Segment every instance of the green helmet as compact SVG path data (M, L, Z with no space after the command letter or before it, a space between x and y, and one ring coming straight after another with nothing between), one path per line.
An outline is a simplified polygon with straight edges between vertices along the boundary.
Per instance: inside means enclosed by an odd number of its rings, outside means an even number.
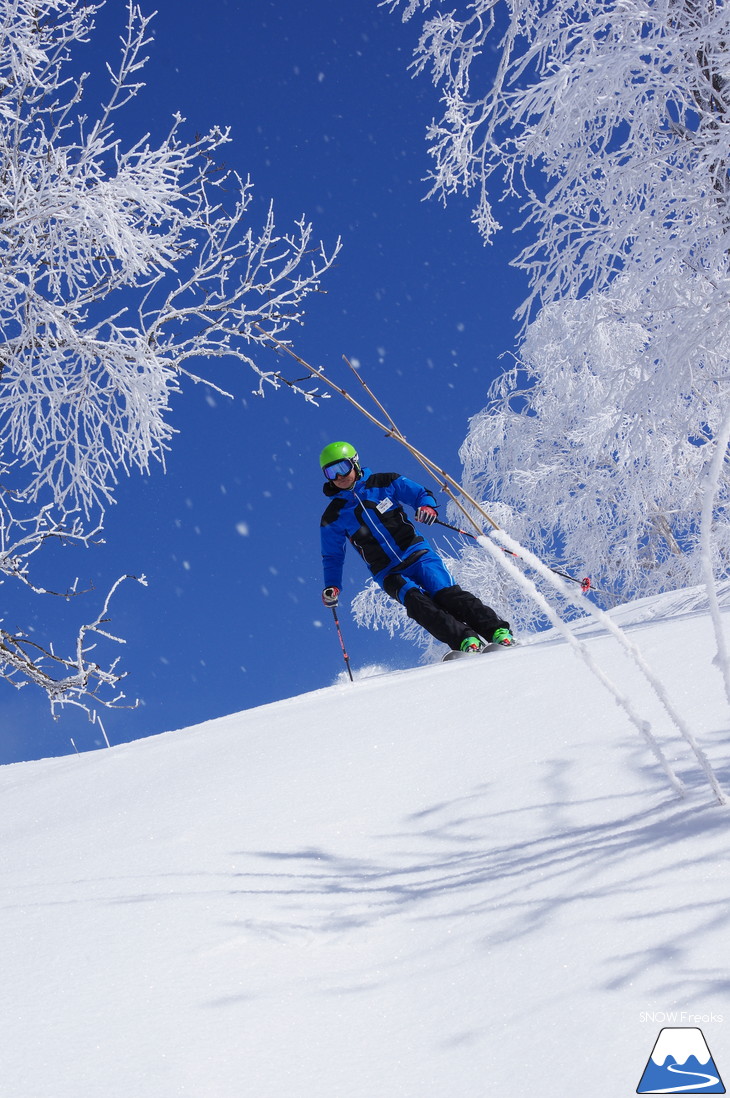
M339 441L328 444L322 451L320 455L320 467L323 469L328 465L339 460L348 459L352 461L356 466L359 466L359 460L358 455L354 447L348 443L343 441Z

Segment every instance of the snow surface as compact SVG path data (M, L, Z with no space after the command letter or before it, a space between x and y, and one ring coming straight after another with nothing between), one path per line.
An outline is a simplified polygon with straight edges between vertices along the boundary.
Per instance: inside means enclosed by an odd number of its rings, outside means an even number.
M596 660L651 724L689 793L680 799L628 719L559 635L511 651L349 682L193 727L94 753L0 767L3 899L2 1093L17 1098L344 1098L446 1098L479 1095L615 1098L634 1093L667 1012L676 1012L676 1026L701 1026L720 1072L729 1075L730 809L717 804L694 756L617 642L591 622L579 627ZM729 791L728 714L709 616L695 590L619 608L614 614L660 677Z

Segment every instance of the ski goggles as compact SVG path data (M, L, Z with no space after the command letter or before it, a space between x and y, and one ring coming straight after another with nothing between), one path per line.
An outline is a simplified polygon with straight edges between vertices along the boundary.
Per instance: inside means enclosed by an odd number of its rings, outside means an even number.
M340 459L325 466L323 472L326 479L331 481L338 477L345 477L353 470L354 466L353 462L349 459Z

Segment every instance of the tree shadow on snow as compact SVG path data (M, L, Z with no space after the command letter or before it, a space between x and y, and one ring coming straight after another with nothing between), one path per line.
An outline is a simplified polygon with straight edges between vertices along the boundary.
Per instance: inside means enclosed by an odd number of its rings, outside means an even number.
M320 933L346 933L395 915L453 926L455 920L466 919L476 948L493 948L528 939L553 925L568 926L593 927L598 957L609 957L591 969L605 990L626 988L643 973L644 993L649 972L655 994L720 995L730 992L730 977L691 959L692 948L704 936L730 930L730 910L724 883L730 876L730 809L714 804L703 775L693 769L684 774L689 796L638 792L583 798L576 797L571 762L562 758L544 762L539 795L517 807L494 810L492 790L482 784L458 798L429 806L408 817L396 834L372 838L366 846L378 855L370 859L343 858L322 849L249 852L242 856L266 861L265 870L239 873L237 892L290 898L298 892L309 928ZM648 788L656 787L656 767L646 766L645 753L637 747L634 767L652 775ZM730 789L730 774L718 770L718 777ZM720 887L700 887L711 877Z

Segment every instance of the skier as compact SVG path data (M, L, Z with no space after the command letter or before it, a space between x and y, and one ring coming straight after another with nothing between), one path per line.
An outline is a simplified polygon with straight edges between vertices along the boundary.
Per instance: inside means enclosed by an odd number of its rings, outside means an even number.
M321 520L321 537L324 577L323 604L328 607L336 606L339 598L347 539L354 546L381 587L404 606L408 615L437 639L455 651L478 652L485 647L481 639L507 646L515 644L509 624L471 593L457 585L438 554L426 539L418 533L406 515L403 505L412 506L417 521L430 526L438 517L435 498L424 486L395 472L375 473L361 466L357 452L350 443L339 441L326 446L320 456L320 465L325 477L323 492L330 500Z

